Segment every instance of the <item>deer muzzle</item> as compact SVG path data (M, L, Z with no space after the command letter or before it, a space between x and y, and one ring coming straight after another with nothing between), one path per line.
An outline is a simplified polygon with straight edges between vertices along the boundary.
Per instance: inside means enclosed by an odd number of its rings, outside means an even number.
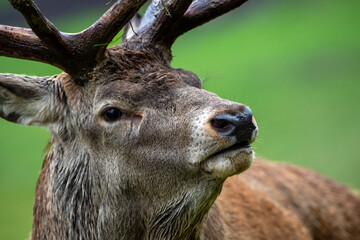
M232 175L240 173L250 167L254 157L254 153L250 145L256 138L258 131L258 127L250 109L244 105L222 99L218 99L218 103L207 109L202 112L194 123L194 131L192 137L193 143L190 149L192 164L200 164L200 167L203 172L217 178L226 178Z

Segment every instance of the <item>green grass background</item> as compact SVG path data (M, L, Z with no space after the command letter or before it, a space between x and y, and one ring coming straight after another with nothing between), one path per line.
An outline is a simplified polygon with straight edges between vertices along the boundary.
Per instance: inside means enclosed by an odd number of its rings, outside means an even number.
M353 188L360 189L360 140L360 28L360 1L356 0L337 1L333 0L313 0L261 1L253 0L241 9L218 19L179 38L173 48L174 59L173 66L193 71L203 79L205 89L216 93L222 97L246 104L251 107L260 129L259 137L254 146L257 155L274 161L289 162L316 170ZM46 131L39 128L18 126L0 119L0 239L26 239L31 231L34 190L44 155L43 149L50 137ZM59 72L58 69L39 63L0 57L0 72L21 73L31 75L52 75ZM88 26L103 13L99 10L64 17L55 20L55 24L63 31L76 32Z

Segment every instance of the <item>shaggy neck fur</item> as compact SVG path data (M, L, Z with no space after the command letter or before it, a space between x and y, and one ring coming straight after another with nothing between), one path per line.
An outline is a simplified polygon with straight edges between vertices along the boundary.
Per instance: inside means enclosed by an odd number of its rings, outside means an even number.
M198 239L202 221L221 190L222 182L206 181L192 187L171 192L167 199L154 199L150 196L145 197L130 186L115 186L111 176L105 178L106 174L101 173L104 169L96 164L87 150L74 147L65 151L63 147L55 143L45 159L42 171L38 180L34 210L34 218L32 239L173 239Z

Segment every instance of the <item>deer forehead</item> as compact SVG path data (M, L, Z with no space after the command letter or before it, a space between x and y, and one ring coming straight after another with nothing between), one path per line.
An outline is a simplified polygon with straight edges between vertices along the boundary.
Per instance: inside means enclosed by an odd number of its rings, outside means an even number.
M70 105L77 105L81 99L82 104L87 99L95 100L95 105L100 101L109 100L126 102L131 106L145 106L148 104L154 107L162 107L171 102L177 97L175 93L178 89L190 87L201 88L201 81L194 73L180 69L174 69L160 56L150 51L136 51L120 48L118 49L109 51L109 57L102 62L88 77L88 82L84 87L73 83L77 81L65 73L59 75L58 77L61 81L67 96Z
M186 87L182 83L173 79L169 78L160 80L156 79L148 82L132 82L131 79L113 81L102 86L97 88L95 94L95 105L105 101L111 101L115 103L117 102L121 104L121 105L125 104L131 108L140 108L149 107L160 108L172 103L176 96L177 89L179 88Z
M103 108L104 105L124 107L129 110L137 111L141 111L145 109L153 109L159 112L181 113L182 115L186 115L190 112L197 112L200 114L201 110L205 108L215 108L219 111L224 110L223 108L235 103L221 98L215 94L207 91L187 84L183 81L170 77L159 80L155 79L146 83L142 82L135 82L127 80L118 80L110 82L97 88L94 98L95 109Z

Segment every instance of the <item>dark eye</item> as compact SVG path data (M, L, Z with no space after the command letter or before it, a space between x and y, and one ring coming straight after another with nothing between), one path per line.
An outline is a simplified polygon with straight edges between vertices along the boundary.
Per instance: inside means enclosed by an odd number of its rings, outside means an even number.
M121 118L122 114L122 113L119 109L115 108L110 108L106 110L105 110L102 114L103 119L107 122L111 123L117 121Z

